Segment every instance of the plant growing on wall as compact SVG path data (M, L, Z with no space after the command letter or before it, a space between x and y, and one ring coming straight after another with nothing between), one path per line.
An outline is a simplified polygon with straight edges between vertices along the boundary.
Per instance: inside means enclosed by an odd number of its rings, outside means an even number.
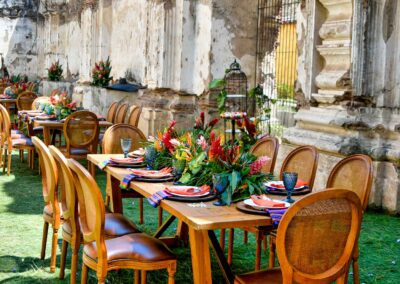
M263 87L261 85L257 85L257 86L249 91L249 96L255 99L257 108L258 116L260 121L266 120L268 124L267 126L268 128L268 133L271 133L270 125L271 109L271 104L275 104L277 101L276 99L272 99L264 93Z
M59 62L58 60L52 64L47 70L48 70L48 79L51 81L59 81L62 79L62 75L63 71L62 66Z
M109 56L106 61L101 61L95 64L94 68L92 70L92 78L93 80L92 85L101 87L105 87L109 85L109 83L113 78L110 74L112 69L111 62L109 58Z

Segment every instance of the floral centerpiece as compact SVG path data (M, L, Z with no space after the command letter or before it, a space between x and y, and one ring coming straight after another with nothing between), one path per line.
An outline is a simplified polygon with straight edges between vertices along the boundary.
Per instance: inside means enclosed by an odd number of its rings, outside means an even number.
M25 82L21 81L12 84L5 89L4 92L5 95L11 98L17 98L20 93L27 91L33 91L35 88L35 83L31 82Z
M94 68L92 70L92 78L93 80L92 85L101 87L105 87L109 85L109 83L113 78L110 74L112 69L111 64L109 57L108 57L106 61L101 61L95 64Z
M50 115L53 114L60 120L65 118L71 114L72 112L76 110L76 106L77 102L72 100L66 93L63 93L58 90L54 90L51 95L50 98L50 104L48 104L48 103L44 105L44 112Z
M50 68L46 69L48 70L48 79L51 81L59 81L61 80L63 71L62 66L59 62L58 59L57 61L51 64Z

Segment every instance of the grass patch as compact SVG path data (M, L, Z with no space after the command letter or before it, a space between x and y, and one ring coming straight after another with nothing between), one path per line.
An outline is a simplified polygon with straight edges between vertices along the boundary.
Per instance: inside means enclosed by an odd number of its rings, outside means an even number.
M58 279L59 269L53 275L49 271L50 245L52 239L49 234L45 261L39 260L43 221L42 216L43 204L41 179L37 171L31 171L25 163L21 164L15 154L13 158L11 177L0 172L0 283L69 283L70 253L67 258L66 279L62 281ZM365 214L360 241L360 270L362 283L399 283L400 275L400 218L373 212L369 212ZM235 274L241 273L252 270L254 266L255 254L254 236L250 234L248 245L243 244L243 232L235 229L235 245L233 270ZM176 283L192 283L190 250L186 247L172 249L178 258L178 268L176 276ZM157 211L145 202L145 225L139 226L144 232L151 233L157 229ZM133 283L133 272L128 270L122 270L117 272L110 272L107 278L107 283ZM134 200L124 200L124 213L134 221L138 222L138 203ZM167 271L155 271L148 274L148 283L167 283ZM211 252L212 260L213 283L223 283L222 276ZM103 191L105 187L105 175L99 172L96 179ZM88 283L97 283L95 274L91 270ZM263 267L266 267L268 257L266 253L262 258ZM59 268L61 241L60 235L57 264ZM171 234L176 227L176 222L169 231ZM79 272L81 263L80 259Z

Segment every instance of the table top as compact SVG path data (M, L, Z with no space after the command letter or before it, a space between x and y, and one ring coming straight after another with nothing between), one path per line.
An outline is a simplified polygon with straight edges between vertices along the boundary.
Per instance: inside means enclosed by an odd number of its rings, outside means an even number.
M39 126L52 127L62 126L64 123L64 121L50 120L35 120L35 125ZM110 122L106 121L99 121L99 126L102 127L108 127L114 125Z
M17 99L11 99L13 98L8 99L2 98L4 99L0 98L0 103L16 103Z
M161 207L187 224L197 230L212 230L224 228L239 228L253 226L264 226L269 225L272 223L270 218L265 216L247 214L239 211L235 207L235 205L229 206L217 206L213 205L213 201L204 203L207 207L194 207L188 206L189 203L164 200L160 203ZM130 187L145 197L149 197L156 192L164 189L166 185L172 183L150 183L134 181L130 183ZM128 169L109 166L104 170L118 180L122 180L126 175L130 173ZM122 155L92 154L88 155L88 160L97 165L103 161L108 159L111 157L122 157Z

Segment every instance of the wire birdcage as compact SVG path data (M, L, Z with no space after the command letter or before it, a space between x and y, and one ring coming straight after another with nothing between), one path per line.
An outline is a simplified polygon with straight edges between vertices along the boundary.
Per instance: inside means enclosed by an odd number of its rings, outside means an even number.
M225 89L227 93L225 103L225 110L229 112L247 112L247 90L248 86L246 74L242 71L239 63L235 60L234 60L224 78L225 82Z

